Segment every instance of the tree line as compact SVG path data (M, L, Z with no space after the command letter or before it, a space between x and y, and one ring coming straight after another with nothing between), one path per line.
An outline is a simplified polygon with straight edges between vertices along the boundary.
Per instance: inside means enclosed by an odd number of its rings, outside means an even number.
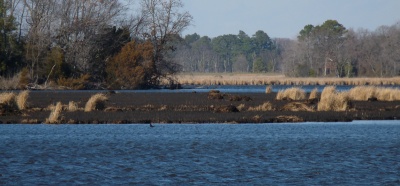
M305 25L296 39L270 38L268 34L260 29L251 36L240 30L238 34L229 34L212 38L194 33L182 37L180 33L190 25L193 18L188 12L184 11L181 0L139 0L137 4L126 4L130 1L116 0L47 0L0 0L0 79L18 77L21 88L41 86L45 87L51 84L79 89L100 88L144 88L157 87L161 82L166 80L172 84L174 80L172 75L178 72L221 72L225 73L236 72L247 72L262 73L267 72L282 73L288 76L305 77L322 77L326 76L345 77L366 76L383 77L399 75L400 49L400 22L390 26L382 26L374 31L363 29L355 30L347 28L335 20L328 20L320 25Z
M267 72L282 73L287 76L302 77L387 77L399 75L400 55L400 22L390 26L382 26L373 31L363 29L355 30L347 28L335 20L328 20L320 25L305 25L303 29L299 31L297 39L277 38L271 38L263 31L258 31L250 37L245 32L241 31L236 35L224 35L213 38L196 34L190 34L185 36L184 43L179 49L176 59L183 67L183 71L188 72Z

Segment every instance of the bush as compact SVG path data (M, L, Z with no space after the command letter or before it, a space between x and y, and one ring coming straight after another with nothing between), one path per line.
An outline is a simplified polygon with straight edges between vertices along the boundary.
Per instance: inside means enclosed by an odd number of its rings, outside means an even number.
M68 87L68 88L76 90L81 90L86 89L90 86L88 85L89 83L90 75L86 74L82 75L78 78L66 78L62 77L58 79L57 84L60 86Z

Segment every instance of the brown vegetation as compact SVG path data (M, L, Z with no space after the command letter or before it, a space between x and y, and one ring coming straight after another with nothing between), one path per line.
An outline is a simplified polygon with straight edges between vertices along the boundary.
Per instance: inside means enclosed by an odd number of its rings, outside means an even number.
M279 91L276 98L278 100L304 100L306 98L306 94L304 90L300 89L302 88L292 87L294 88L291 88Z
M16 106L15 93L8 93L8 96L1 98L1 114L0 123L147 123L152 122L171 123L260 123L306 121L344 121L368 119L391 119L400 118L400 101L357 101L343 100L341 96L347 96L348 92L342 93L336 91L335 87L327 87L321 95L314 99L307 99L299 101L285 101L275 100L277 93L266 94L262 93L248 93L226 94L223 99L208 99L208 93L130 93L120 92L108 95L107 106L105 102L106 98L100 99L103 104L97 105L94 96L91 92L65 92L61 93L34 91L29 92L29 107L21 111ZM84 109L79 107L83 101L90 99L86 105L91 105L91 112L84 112ZM229 97L250 97L250 101L230 101ZM5 113L5 102L13 108ZM333 106L324 108L324 104ZM347 112L336 112L345 110ZM348 104L339 104L344 102ZM63 105L60 103L68 103ZM69 112L61 112L64 110Z
M84 112L90 112L96 110L104 110L105 108L105 103L108 99L108 97L104 94L99 93L94 95L93 95L88 101L85 106Z
M342 93L337 92L335 87L333 86L327 86L329 87L325 87L321 94L321 98L319 103L318 104L318 111L346 111L349 107L349 99L348 92L340 92Z
M51 106L51 112L49 116L46 120L45 123L48 124L56 124L61 123L60 116L61 118L62 104L61 102L56 102L58 103L54 106Z

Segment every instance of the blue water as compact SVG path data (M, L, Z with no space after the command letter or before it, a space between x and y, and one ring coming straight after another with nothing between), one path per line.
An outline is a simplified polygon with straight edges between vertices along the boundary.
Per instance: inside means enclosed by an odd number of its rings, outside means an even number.
M240 125L218 124L198 124L194 125L178 124L161 124L151 128L147 125L0 125L0 185L74 185L78 184L93 185L292 185L400 185L400 121L356 121L349 123L311 123L289 124L246 124Z

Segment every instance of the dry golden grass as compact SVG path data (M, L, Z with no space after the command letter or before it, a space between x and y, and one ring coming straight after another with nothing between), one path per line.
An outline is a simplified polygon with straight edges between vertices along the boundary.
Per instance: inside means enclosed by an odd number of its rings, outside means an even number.
M346 111L348 108L349 97L349 93L347 92L338 93L335 87L333 86L327 86L329 87L325 87L321 94L321 99L318 104L318 111Z
M15 93L11 92L3 92L5 93L1 93L0 96L0 104L11 105L15 104L14 103L15 97L16 97Z
M350 85L354 86L371 85L400 85L400 77L384 78L331 78L327 77L309 78L304 78L286 77L281 74L271 74L233 73L206 73L202 74L180 74L174 77L178 83L185 85L298 85ZM163 83L168 84L168 81Z
M79 110L78 103L77 103L73 101L69 101L68 107L68 111L73 112L78 111Z
M283 100L287 99L292 100L304 100L306 98L306 94L304 90L296 87L294 87L292 88L286 89L278 92L276 99L279 100Z
M88 101L85 106L84 112L90 112L94 110L103 110L105 107L105 103L108 99L108 97L104 94L99 93L94 95L88 100Z
M20 111L21 110L25 110L27 107L27 102L29 95L29 91L27 90L20 92L15 98L16 103Z
M244 111L245 109L245 104L241 103L243 104L238 105L237 108L239 111Z
M45 123L48 124L55 124L60 123L60 120L62 108L62 104L61 102L57 102L57 104L55 106L49 107L53 109L52 110L49 116L46 120Z
M377 98L377 100L382 101L396 101L400 100L400 91L399 89L391 88L387 88L371 86L358 86L349 90L349 96L351 100L364 101L366 101L371 98Z
M287 111L295 111L293 112L304 111L313 112L314 110L313 108L304 103L298 102L292 102L290 103L289 103L283 106L282 110Z
M272 93L272 86L270 85L266 87L266 93L268 94Z
M261 105L253 107L249 107L248 110L249 111L270 111L274 110L274 109L273 105L269 102L266 102Z
M318 90L319 89L315 88L310 92L309 99L314 99L318 98Z
M378 88L376 92L376 98L380 101L399 101L400 99L400 91L399 89L387 88Z

